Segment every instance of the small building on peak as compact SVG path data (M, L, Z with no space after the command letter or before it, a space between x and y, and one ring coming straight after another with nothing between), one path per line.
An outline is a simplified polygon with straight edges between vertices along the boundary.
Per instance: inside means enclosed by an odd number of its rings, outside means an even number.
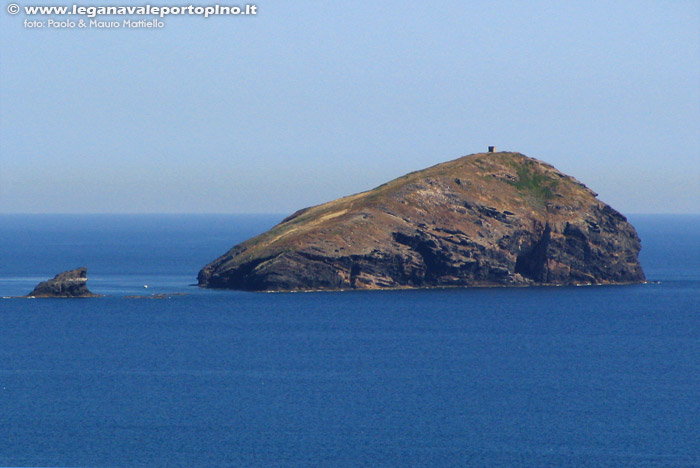
M493 153L497 151L496 147L494 146L488 146L488 153Z

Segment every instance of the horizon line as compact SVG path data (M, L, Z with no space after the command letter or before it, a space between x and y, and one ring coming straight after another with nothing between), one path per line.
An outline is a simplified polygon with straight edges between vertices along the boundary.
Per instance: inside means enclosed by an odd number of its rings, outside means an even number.
M0 216L30 216L63 215L77 216L80 215L90 216L105 215L125 215L134 216L138 215L149 216L178 215L189 215L193 216L198 215L206 216L219 215L252 215L287 216L293 212L264 212L259 212L0 212ZM700 212L627 212L625 213L621 212L624 216L633 215L683 215L700 216Z

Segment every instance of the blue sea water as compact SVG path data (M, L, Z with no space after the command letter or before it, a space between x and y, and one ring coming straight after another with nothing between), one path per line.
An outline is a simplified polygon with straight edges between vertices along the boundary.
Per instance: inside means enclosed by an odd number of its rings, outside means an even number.
M90 289L107 297L81 300L41 299L0 299L0 465L94 467L308 467L700 467L700 216L631 216L643 242L642 263L651 284L625 286L275 294L201 290L192 286L199 268L240 241L274 225L280 216L54 216L0 215L0 296L26 295L36 283L69 268L88 266ZM188 293L160 300L134 299L125 296L157 293Z

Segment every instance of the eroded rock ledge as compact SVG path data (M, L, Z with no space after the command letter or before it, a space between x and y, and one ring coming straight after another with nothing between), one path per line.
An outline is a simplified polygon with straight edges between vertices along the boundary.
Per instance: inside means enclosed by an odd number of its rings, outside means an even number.
M59 297L61 298L98 297L89 291L87 284L87 268L82 267L63 272L57 275L52 279L39 283L27 297Z

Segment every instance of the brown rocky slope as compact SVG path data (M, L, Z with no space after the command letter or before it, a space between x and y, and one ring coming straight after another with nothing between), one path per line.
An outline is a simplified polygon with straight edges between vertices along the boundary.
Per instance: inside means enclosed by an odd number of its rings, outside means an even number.
M474 154L408 174L369 191L298 211L270 230L236 246L201 270L198 276L199 286L256 291L278 291L444 287L452 286L604 284L641 282L646 279L637 258L641 247L636 231L623 215L597 199L596 194L575 179L560 172L550 165L516 152Z

